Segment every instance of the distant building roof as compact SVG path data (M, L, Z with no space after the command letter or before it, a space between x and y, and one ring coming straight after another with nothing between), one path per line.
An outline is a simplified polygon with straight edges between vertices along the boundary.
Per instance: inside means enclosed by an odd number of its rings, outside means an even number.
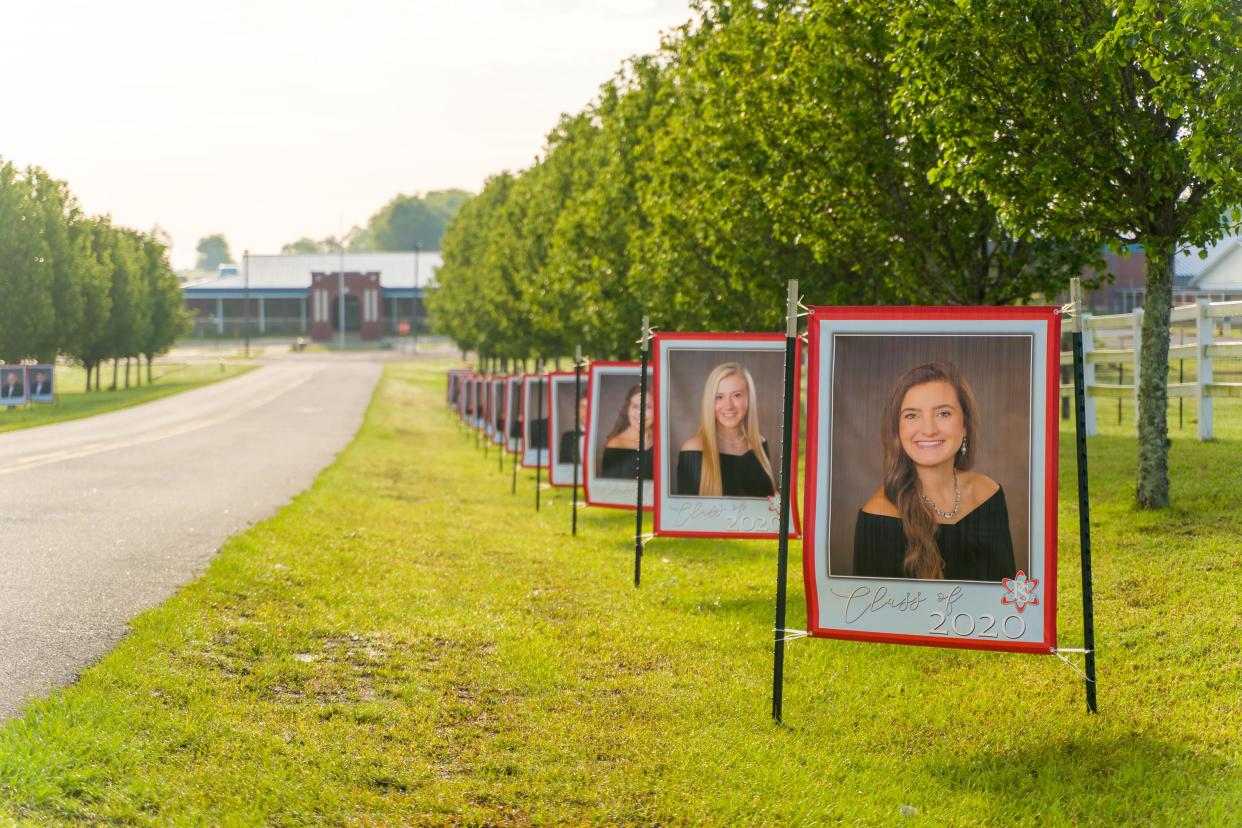
M299 254L295 255L252 255L248 257L249 284L250 290L293 290L310 288L313 273L338 273L342 266L342 254ZM410 251L387 252L344 253L344 272L380 273L380 287L387 290L413 290L415 286L415 251ZM210 291L239 291L245 289L246 279L242 264L222 264L216 276L188 283L184 287L187 292ZM442 263L440 251L420 251L417 256L418 284L419 289L435 286L435 274Z

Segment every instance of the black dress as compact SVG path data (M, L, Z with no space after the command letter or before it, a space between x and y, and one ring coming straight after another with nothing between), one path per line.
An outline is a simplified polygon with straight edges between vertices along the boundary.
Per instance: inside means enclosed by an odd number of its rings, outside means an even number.
M548 442L549 422L547 418L543 418L532 421L530 425L530 442L527 448L531 450L544 450L548 448Z
M635 480L638 470L638 449L612 448L605 447L599 477ZM653 454L653 448L648 448L643 451L642 468L642 480L652 480Z
M1016 569L1006 503L1002 488L955 524L937 524L935 538L944 564L944 580L998 581L1016 576ZM900 518L873 514L859 511L854 538L854 575L864 577L908 578L902 567L907 545Z
M723 497L768 497L775 494L773 483L752 449L743 455L719 454ZM698 496L700 491L703 452L699 450L681 450L678 456L676 495L687 496ZM765 439L762 444L765 455L771 456Z
M581 431L575 432L571 430L562 434L559 445L558 462L565 464L572 464L578 462L578 447L582 433Z

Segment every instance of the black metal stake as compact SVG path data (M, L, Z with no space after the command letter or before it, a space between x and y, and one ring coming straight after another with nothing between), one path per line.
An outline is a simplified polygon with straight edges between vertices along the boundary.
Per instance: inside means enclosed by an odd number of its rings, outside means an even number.
M799 367L796 362L798 281L790 279L788 289L782 446L776 609L774 636L774 652L772 714L774 722L782 722L783 686L786 610L786 588L788 561L788 551L793 441L793 411L796 404L793 392L796 374Z
M518 381L516 384L515 401L516 405L514 410L520 412L524 410L523 405L525 360L523 361L522 369L523 373L519 374ZM518 468L520 465L520 453L523 447L519 439L519 453L515 454L512 465L512 487L511 494L516 495Z
M540 511L541 481L542 460L540 455L546 448L540 448L536 436L536 427L542 428L544 432L544 443L547 444L547 430L545 426L541 425L543 410L544 387L542 377L544 368L542 358L536 362L536 373L540 376L536 377L535 386L537 398L536 402L537 412L535 421L531 425L530 431L533 443L535 443L535 468L536 472L535 483L535 501L536 511Z
M644 495L643 462L646 420L647 376L649 353L649 342L650 334L649 317L644 315L642 321L640 384L640 418L638 438L638 454L636 476L637 485L636 506L634 582L636 588L641 585L641 564L643 548L642 538Z
M1076 410L1076 438L1079 504L1084 637L1087 709L1091 713L1097 713L1094 629L1088 485L1088 463L1086 438L1084 360L1082 344L1082 333L1078 328L1081 317L1076 315L1072 336ZM1074 279L1071 287L1080 291L1078 279ZM1080 300L1075 302L1077 313L1081 305Z
M572 491L572 535L576 537L578 503L577 499L578 489L579 470L581 466L581 457L583 441L581 437L580 405L581 399L581 370L582 364L581 347L577 345L575 356L575 392L574 415L574 461Z

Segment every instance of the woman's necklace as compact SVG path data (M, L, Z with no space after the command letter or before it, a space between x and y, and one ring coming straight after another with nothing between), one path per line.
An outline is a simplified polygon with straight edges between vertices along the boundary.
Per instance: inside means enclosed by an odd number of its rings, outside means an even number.
M923 500L933 511L938 517L948 520L954 518L960 510L961 502L961 496L955 467L953 470L953 478L955 493L954 509L950 512L946 512L940 509L935 502L920 490L919 495Z
M720 443L731 448L738 448L745 447L747 443L745 434L735 437L730 437L717 431L717 438Z

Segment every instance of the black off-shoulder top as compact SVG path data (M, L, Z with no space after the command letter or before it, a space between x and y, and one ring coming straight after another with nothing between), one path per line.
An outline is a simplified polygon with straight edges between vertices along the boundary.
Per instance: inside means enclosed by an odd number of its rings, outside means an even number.
M773 484L753 450L741 455L719 454L722 483L722 497L768 497L775 494ZM703 452L699 450L681 450L678 456L676 495L685 496L698 496L700 491ZM765 439L762 444L765 454L771 456Z
M636 449L614 448L606 448L603 454L599 476L605 478L620 478L630 480L636 480L638 469L638 457L639 453ZM653 477L652 471L653 465L653 448L648 448L643 451L642 464L642 479L650 481Z
M938 524L935 535L938 548L945 563L944 580L998 581L1015 576L1016 570L1006 502L1002 488L955 524ZM854 575L862 577L908 578L902 568L906 547L906 541L900 518L867 513L859 510L854 537Z

